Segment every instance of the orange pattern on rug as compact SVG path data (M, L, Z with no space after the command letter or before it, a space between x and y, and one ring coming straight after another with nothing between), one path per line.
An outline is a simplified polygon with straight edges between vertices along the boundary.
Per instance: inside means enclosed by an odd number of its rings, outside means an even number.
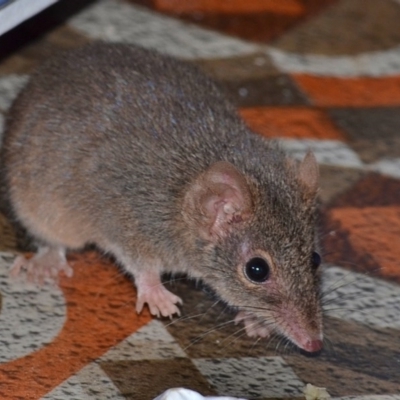
M155 8L160 11L164 11L177 13L182 12L211 12L229 14L265 12L279 13L298 16L303 14L305 10L303 4L297 0L282 0L278 1L274 0L249 0L245 1L239 0L222 1L216 0L193 0L189 1L175 0L155 0Z
M267 137L279 137L305 139L319 139L346 140L344 133L336 127L325 112L307 107L255 107L253 108L241 108L240 114L254 131Z
M372 256L381 267L379 271L379 275L389 278L400 278L400 248L397 244L400 237L400 207L396 206L390 207L362 207L364 208L352 207L334 208L329 211L329 216L331 220L340 221L340 227L350 233L350 241L354 249L361 254L368 254Z
M321 77L308 75L295 74L291 76L316 105L327 107L340 107L344 106L359 107L390 106L400 106L400 76L394 76L378 78L366 77L352 78Z
M138 316L135 311L135 302L136 294L132 282L121 274L112 263L101 258L96 253L89 253L82 255L78 255L72 264L75 275L71 278L61 277L60 286L64 294L67 306L67 320L59 334L50 344L26 356L4 364L0 365L0 399L38 399L67 379L89 363L102 355L108 350L150 321L151 317L147 311Z

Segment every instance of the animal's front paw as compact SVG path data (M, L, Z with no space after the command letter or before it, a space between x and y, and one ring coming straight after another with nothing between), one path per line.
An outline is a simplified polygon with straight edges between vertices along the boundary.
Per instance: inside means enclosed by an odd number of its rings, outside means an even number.
M252 314L244 311L240 311L235 318L235 324L238 324L243 321L244 323L246 332L249 337L260 337L265 338L270 336L273 330L272 328L266 325L260 319L256 317Z
M175 314L180 315L180 311L176 304L182 304L182 300L180 298L169 291L163 286L161 282L155 285L146 285L137 283L138 291L138 296L136 306L136 310L139 314L141 312L145 304L147 304L151 314L160 317L160 316L173 318L171 317Z

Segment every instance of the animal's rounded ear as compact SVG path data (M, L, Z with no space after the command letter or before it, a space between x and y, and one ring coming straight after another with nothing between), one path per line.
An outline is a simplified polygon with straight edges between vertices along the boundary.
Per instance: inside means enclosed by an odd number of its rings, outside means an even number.
M186 221L199 230L199 234L205 239L213 241L225 236L232 230L244 221L250 217L252 209L252 201L250 191L244 175L240 172L229 162L221 161L213 164L203 173L198 176L188 188L184 196L183 209L183 214Z
M300 163L298 167L298 178L301 183L310 194L314 195L317 193L319 182L319 169L317 161L314 154L310 151L308 151L304 158Z

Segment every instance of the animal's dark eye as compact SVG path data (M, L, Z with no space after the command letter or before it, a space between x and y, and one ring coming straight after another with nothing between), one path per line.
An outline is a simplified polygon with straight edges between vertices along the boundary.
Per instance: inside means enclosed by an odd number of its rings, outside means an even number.
M320 266L321 262L321 257L318 252L314 252L312 253L311 262L312 268L315 270Z
M247 276L251 281L259 283L265 282L269 278L270 272L270 268L268 264L264 259L259 257L256 257L251 259L246 263L245 267L245 271Z

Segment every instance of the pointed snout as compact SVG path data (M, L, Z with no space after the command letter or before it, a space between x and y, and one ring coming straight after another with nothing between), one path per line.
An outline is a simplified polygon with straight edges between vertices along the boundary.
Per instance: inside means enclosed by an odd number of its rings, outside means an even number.
M302 348L306 351L312 353L322 350L323 345L322 340L316 339L318 340L309 340L303 344Z

